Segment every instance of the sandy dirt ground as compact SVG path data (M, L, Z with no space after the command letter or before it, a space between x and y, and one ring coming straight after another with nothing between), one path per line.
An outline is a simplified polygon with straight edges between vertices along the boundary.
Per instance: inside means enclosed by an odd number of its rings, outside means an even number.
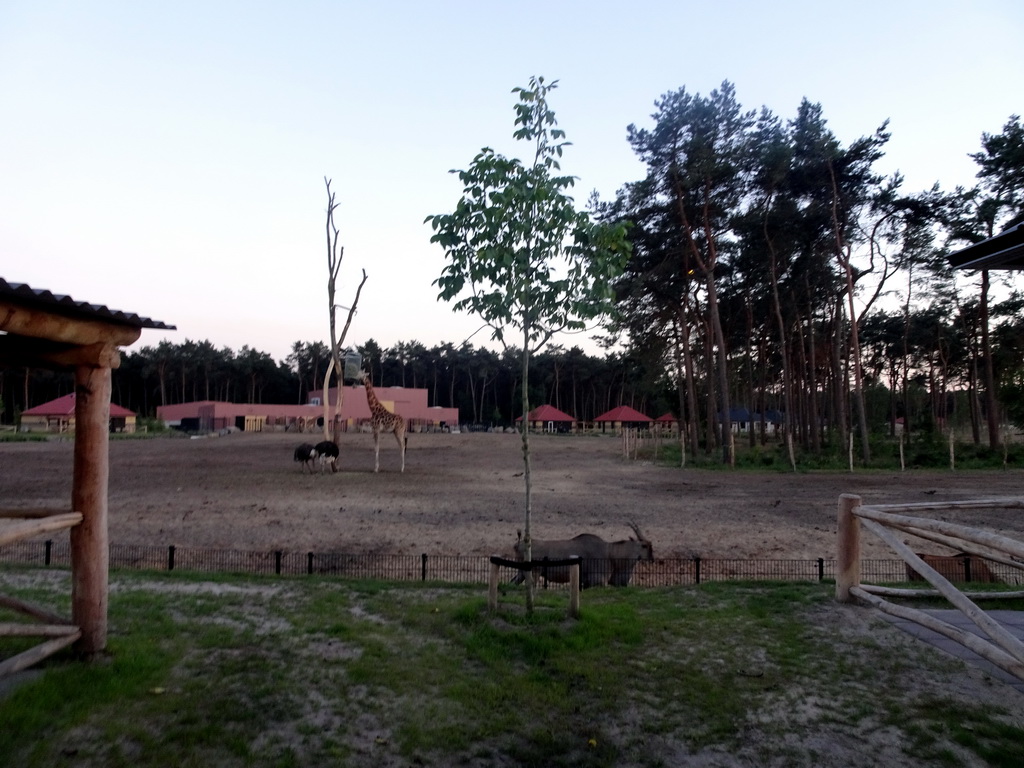
M521 438L512 434L411 434L405 472L400 474L398 448L391 435L381 439L380 473L373 473L373 437L368 434L343 434L338 472L311 475L292 459L295 446L316 435L239 433L203 439L112 440L110 447L109 523L111 543L232 549L441 555L509 553L523 522L525 502ZM841 493L859 494L866 503L914 503L1024 496L1023 470L838 473L761 473L683 469L624 459L617 438L533 436L533 533L536 538L563 538L590 531L612 541L630 535L628 520L635 520L654 545L655 557L810 559L835 557L837 500ZM0 443L0 507L67 506L70 502L73 443L56 440L44 443ZM1007 511L938 516L1024 538L1024 515ZM887 547L865 535L864 557L895 558Z

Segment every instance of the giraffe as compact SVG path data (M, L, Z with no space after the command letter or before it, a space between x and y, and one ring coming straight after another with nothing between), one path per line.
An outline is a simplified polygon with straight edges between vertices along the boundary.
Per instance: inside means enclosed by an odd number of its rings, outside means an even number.
M377 398L370 378L364 371L360 371L359 378L364 385L371 414L371 421L375 442L375 473L379 471L379 442L381 432L393 432L398 442L401 454L401 470L404 474L406 442L406 422L402 416L391 412L384 407Z

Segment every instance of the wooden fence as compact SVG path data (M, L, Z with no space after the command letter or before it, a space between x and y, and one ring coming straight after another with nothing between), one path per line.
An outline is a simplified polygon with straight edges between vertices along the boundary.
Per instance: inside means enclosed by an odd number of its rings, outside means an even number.
M859 599L888 614L915 622L957 642L1019 679L1024 680L1024 644L979 608L973 600L1024 597L1024 591L980 592L961 592L942 574L900 540L900 535L909 535L953 549L984 562L1024 571L1024 543L993 532L919 516L920 514L969 509L1005 509L1024 510L1024 499L985 500L961 502L863 506L858 495L842 494L838 506L838 539L836 569L836 596L842 603ZM862 527L877 536L899 554L906 564L935 589L907 589L861 584L860 535ZM988 639L960 629L920 610L888 601L886 597L911 598L940 595L972 620Z

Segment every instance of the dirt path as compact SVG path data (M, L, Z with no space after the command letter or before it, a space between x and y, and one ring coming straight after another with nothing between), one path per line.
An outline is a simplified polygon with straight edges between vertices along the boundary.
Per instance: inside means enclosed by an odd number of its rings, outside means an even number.
M111 442L110 527L112 543L265 550L454 554L508 552L523 521L524 493L521 441L515 434L411 434L405 474L399 474L397 444L381 438L381 473L373 474L373 440L369 434L343 435L339 473L322 475L303 474L291 454L303 437L285 434L238 434L206 439L115 440ZM628 520L635 520L654 544L658 557L832 559L834 551L836 502L840 493L859 493L867 503L922 502L1024 495L1024 471L829 473L802 474L685 470L622 460L619 440L599 437L536 436L533 445L534 535L543 538L568 537L588 530L611 540L629 535ZM72 442L0 443L0 506L66 505L70 497ZM1024 521L1016 512L957 514L956 521L980 525L1024 538ZM865 537L865 557L892 557L888 550Z

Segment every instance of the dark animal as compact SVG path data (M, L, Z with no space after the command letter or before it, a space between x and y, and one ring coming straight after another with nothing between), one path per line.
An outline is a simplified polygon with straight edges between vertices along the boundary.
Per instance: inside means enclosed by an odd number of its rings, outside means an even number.
M339 449L336 443L332 441L321 441L313 447L320 461L321 474L323 474L325 464L329 461L333 472L337 472L337 460L339 456Z
M315 460L318 456L314 446L307 443L303 443L296 448L294 454L294 460L302 464L300 471L304 471L307 465L312 475Z
M594 534L581 534L569 540L533 540L531 556L534 563L545 558L559 561L576 555L582 558L580 578L580 588L609 584L613 586L626 586L630 580L637 562L641 560L653 560L653 548L651 542L644 537L636 524L629 522L630 527L638 537L609 543ZM547 568L538 564L533 570L537 574L543 575L548 582L565 583L569 581L570 566L563 566ZM514 547L517 559L525 560L525 546L520 536ZM513 579L513 583L522 583L525 579L525 572L521 571Z
M915 553L926 563L951 582L966 582L999 583L999 578L992 574L983 558L962 553L950 556ZM907 563L906 572L909 581L926 581Z

